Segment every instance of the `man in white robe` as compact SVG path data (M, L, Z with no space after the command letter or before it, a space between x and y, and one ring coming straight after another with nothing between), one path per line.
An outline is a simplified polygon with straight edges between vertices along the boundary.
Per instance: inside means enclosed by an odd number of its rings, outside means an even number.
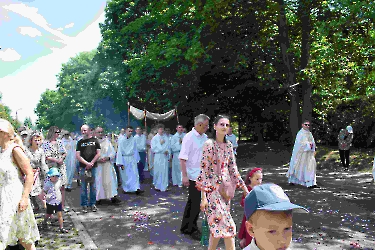
M180 153L182 141L184 136L185 136L185 133L183 133L183 126L179 124L178 126L177 124L176 131L177 131L173 136L171 140L172 163L172 185L182 187L182 175L180 162L179 157L178 159Z
M137 127L136 130L136 134L134 137L136 141L137 147L138 152L140 157L140 161L138 163L138 170L140 181L142 184L143 182L145 177L144 176L144 171L146 163L146 136L142 133L142 129L141 127Z
M126 134L120 138L119 137L118 144L118 150L116 158L116 163L121 169L119 170L121 178L122 187L124 193L134 193L138 195L144 192L140 189L140 185L137 164L140 159L138 151L136 145L136 141L132 135L133 131L133 127L129 126L126 129Z
M151 145L151 141L156 134L157 132L157 130L153 128L150 132L147 138L146 144L148 145L148 156L147 160L148 164L148 168L150 172L150 175L153 176L154 162L154 152L152 150Z
M299 184L305 186L309 188L317 188L316 181L316 164L315 155L316 145L312 134L310 131L310 122L306 120L302 124L302 128L297 134L290 163L289 169L287 173L288 181L289 185Z
M236 152L238 145L236 136L232 133L232 127L229 127L228 134L226 136L226 140L231 141L231 142L233 146L234 154L237 155L237 150Z
M169 146L169 140L164 133L164 127L161 123L158 127L158 132L151 141L151 147L154 154L154 162L153 183L156 191L167 191L168 186L169 182L168 177L168 173L169 153L170 155Z
M66 191L69 192L72 190L72 184L74 175L77 167L76 150L76 142L73 140L68 131L64 131L64 134L62 139L61 140L64 147L67 153L66 157L64 161L65 165L66 165L67 179L68 182L66 186Z
M107 200L111 199L112 203L117 204L121 202L116 196L118 195L117 189L118 185L117 184L117 176L113 164L115 160L116 153L112 144L109 139L104 136L103 128L97 127L95 130L95 135L100 142L101 150L101 154L98 160L96 183L96 199L100 204L102 200Z
M168 150L170 153L170 155L168 157L168 162L169 160L168 165L169 169L168 170L168 177L169 183L172 183L172 159L173 155L171 151L171 140L173 136L170 132L170 130L169 128L165 128L164 133L167 138L168 138L169 142L169 146Z

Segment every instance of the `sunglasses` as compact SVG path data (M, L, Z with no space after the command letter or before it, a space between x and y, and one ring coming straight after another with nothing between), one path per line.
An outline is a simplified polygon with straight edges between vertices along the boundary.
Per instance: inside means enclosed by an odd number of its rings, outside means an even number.
M58 134L62 133L59 131L54 132L57 134Z
M310 124L304 124L304 126L308 126L309 128Z

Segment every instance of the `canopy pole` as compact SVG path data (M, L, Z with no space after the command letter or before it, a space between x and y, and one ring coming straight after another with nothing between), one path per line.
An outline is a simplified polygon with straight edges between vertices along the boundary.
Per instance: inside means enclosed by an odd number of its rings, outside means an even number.
M144 124L146 132L147 132L147 119L146 114L146 110L144 107Z
M177 120L177 124L181 124L179 122L178 112L177 111L177 106L175 106L175 111Z
M128 126L130 126L130 104L128 101Z

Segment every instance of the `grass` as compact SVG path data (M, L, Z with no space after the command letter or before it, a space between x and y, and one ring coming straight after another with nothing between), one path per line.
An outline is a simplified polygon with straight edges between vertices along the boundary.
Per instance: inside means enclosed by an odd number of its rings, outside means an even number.
M351 148L350 153L350 164L349 169L361 172L366 173L372 172L374 157L374 149ZM318 169L325 169L337 171L337 170L344 169L341 163L338 149L334 147L323 146L319 145L317 151L316 158Z

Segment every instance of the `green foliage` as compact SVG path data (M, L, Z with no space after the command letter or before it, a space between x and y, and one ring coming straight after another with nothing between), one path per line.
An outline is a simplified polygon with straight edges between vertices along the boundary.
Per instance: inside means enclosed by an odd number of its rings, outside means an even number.
M375 34L373 26L375 7L371 1L276 0L236 1L232 0L182 1L110 0L105 10L106 18L100 26L103 39L95 51L80 54L64 64L58 78L57 91L48 90L43 94L36 110L39 126L46 129L53 124L72 130L76 127L77 120L95 125L102 125L109 121L104 108L99 108L96 100L111 99L116 112L126 111L127 101L137 107L156 112L165 112L178 105L181 123L188 124L197 113L205 113L211 116L224 112L229 113L240 126L241 133L250 135L259 134L272 141L291 135L288 130L291 101L291 93L295 94L298 107L303 107L307 96L305 83L308 78L313 86L312 94L313 112L317 133L324 138L337 128L329 125L340 114L335 112L349 106L350 112L357 114L357 118L349 117L345 121L360 126L359 116L371 117L374 103L369 96L375 92L374 85L375 76L373 55ZM287 30L290 44L287 53L293 66L289 69L285 67L280 45L278 21L281 2L285 5ZM289 87L288 70L294 71L295 82L299 83L293 92ZM365 127L360 129L364 131L371 124L363 123ZM303 36L307 29L311 37ZM296 114L301 115L302 108ZM371 131L365 135L373 135Z
M20 123L16 120L11 117L11 111L9 107L5 105L0 102L0 114L0 118L7 120L12 124L15 129L18 129L16 128L20 127ZM1 101L1 95L0 97L0 101Z
M23 125L31 129L34 129L35 128L34 124L33 124L31 119L30 117L26 117L23 123Z

